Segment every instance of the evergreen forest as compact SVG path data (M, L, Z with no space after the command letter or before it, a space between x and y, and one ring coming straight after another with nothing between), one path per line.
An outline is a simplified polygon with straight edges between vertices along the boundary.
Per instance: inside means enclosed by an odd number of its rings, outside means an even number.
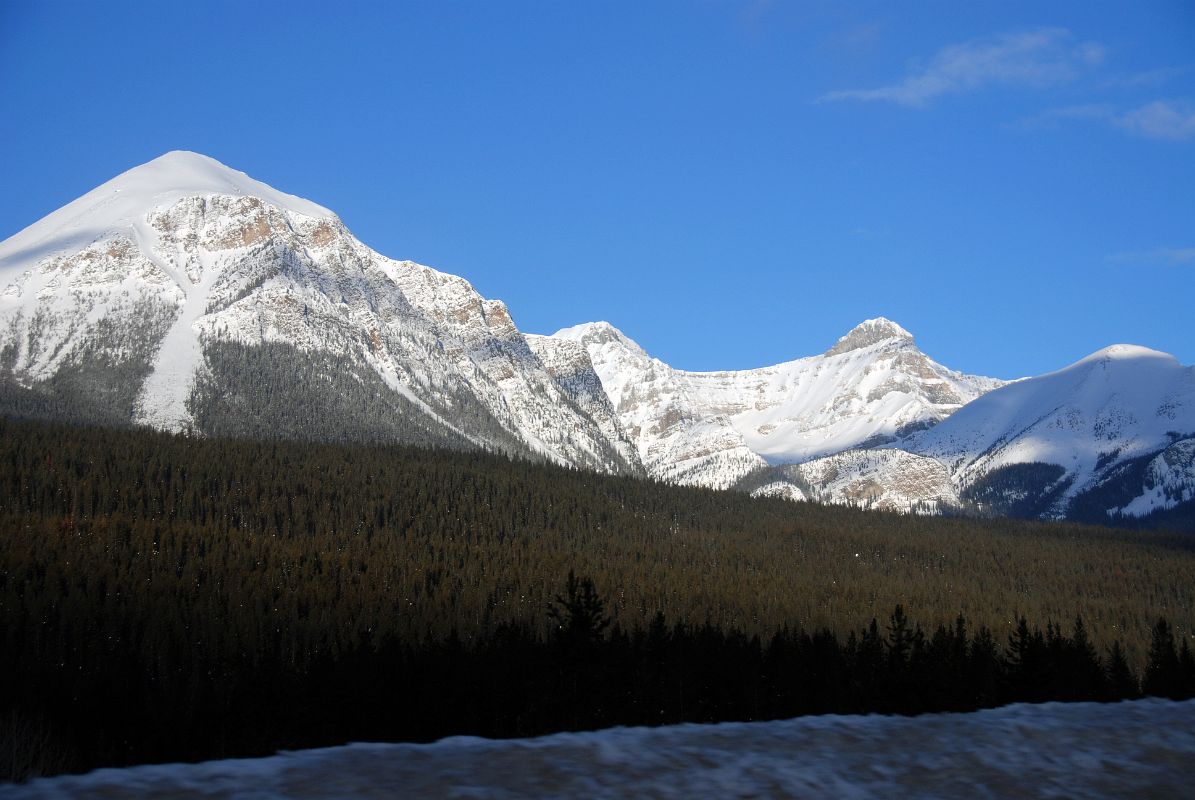
M426 741L449 735L520 736L617 725L784 718L800 714L970 710L1009 702L1194 696L1195 536L1014 520L906 516L776 500L566 469L487 453L401 446L213 438L0 418L0 779L146 762L246 756L354 741Z

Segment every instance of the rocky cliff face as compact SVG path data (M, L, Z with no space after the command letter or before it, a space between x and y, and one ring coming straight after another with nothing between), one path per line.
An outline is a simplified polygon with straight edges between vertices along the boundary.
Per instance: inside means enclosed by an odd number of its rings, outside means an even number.
M651 357L637 344L607 322L582 325L556 332L551 338L573 343L584 348L627 435L634 444L649 475L665 481L727 489L744 476L766 465L765 461L747 446L727 415L710 411L707 403L685 379L684 374Z
M640 473L644 471L638 451L624 430L620 418L612 405L594 368L587 350L577 342L538 335L526 335L527 342L569 398L596 423L603 435L622 460Z

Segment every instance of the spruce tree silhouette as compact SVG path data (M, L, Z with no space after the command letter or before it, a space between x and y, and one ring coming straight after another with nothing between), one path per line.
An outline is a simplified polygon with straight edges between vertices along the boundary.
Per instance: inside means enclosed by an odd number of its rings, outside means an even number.
M593 727L603 714L602 704L594 697L603 691L599 662L594 656L604 639L604 632L611 622L591 578L577 578L574 570L569 571L565 595L558 595L547 610L554 623L553 637L557 646L562 697L567 698L565 726L574 730Z
M1165 619L1159 619L1153 628L1148 662L1143 683L1143 690L1146 695L1180 699L1183 695L1182 678L1181 669L1172 631Z
M1076 616L1073 635L1065 648L1065 656L1063 661L1054 665L1059 691L1054 695L1069 700L1098 700L1107 693L1106 678L1097 653L1088 636L1081 616Z
M1105 668L1107 692L1105 699L1112 700L1134 699L1140 696L1140 687L1136 676L1129 665L1120 641L1115 641L1109 649L1106 670Z
M565 595L557 595L554 602L549 605L549 615L556 625L555 634L575 646L588 646L600 642L611 619L605 615L604 603L598 595L593 580L587 577L579 579L571 569L567 579Z
M1195 697L1195 656L1191 649L1187 638L1184 638L1179 649L1178 660L1180 690L1184 698Z

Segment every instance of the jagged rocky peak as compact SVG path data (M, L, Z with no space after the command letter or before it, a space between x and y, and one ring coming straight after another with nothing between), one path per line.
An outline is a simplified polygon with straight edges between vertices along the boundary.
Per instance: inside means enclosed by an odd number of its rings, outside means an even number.
M880 317L873 319L865 320L837 341L824 355L833 356L864 348L888 340L903 340L913 344L914 338L911 333L896 323L884 317Z
M603 321L597 321L582 324L562 329L553 334L551 337L574 341L587 346L594 345L605 345L615 343L634 351L646 355L641 346L627 336L620 330L609 322Z

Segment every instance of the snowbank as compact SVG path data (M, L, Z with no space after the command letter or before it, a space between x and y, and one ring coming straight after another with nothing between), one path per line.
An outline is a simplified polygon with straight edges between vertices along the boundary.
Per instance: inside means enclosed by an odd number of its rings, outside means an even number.
M1188 797L1195 746L1195 703L1146 700L1126 703L1017 705L977 713L927 715L915 718L824 716L774 722L622 729L505 741L458 737L427 745L368 744L286 753L267 758L98 770L86 775L37 780L24 786L0 786L0 798L211 798L488 797L776 797L829 798L930 797Z

